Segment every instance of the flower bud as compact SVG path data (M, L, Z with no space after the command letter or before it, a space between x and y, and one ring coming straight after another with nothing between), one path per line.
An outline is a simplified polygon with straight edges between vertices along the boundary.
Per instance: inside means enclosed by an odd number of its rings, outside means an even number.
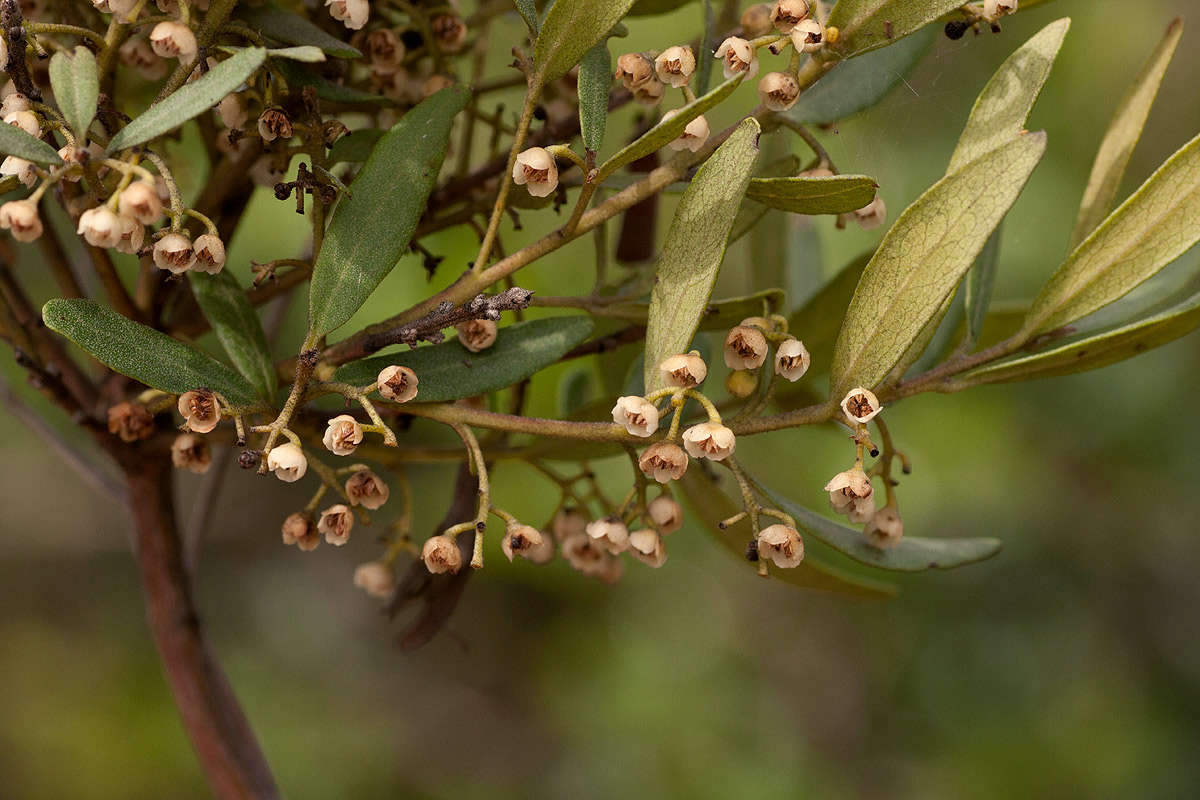
M687 85L696 68L696 60L693 52L689 46L673 46L662 52L654 62L656 75L659 81L674 88L680 88Z
M40 123L35 113L29 110L13 111L5 115L3 119L5 123L22 130L31 136L40 137Z
M736 445L736 437L730 429L719 423L708 422L695 425L685 430L682 435L684 446L688 454L695 458L705 458L716 461L722 460L734 452Z
M795 78L785 73L779 72L772 72L765 75L759 82L758 91L760 102L768 109L774 111L784 111L792 107L799 96L799 86Z
M562 553L564 558L574 569L588 576L598 578L608 583L614 583L619 580L623 572L623 565L620 559L609 553L604 545L590 537L585 533L579 533L566 538L562 544Z
M773 524L761 530L757 538L757 551L759 558L771 561L779 568L794 568L802 562L804 555L804 544L798 532L792 527L782 524Z
M664 484L671 480L678 480L686 471L688 464L687 454L677 445L667 442L658 442L653 444L644 451L638 461L639 468L645 476L653 479L659 483Z
M744 370L735 370L728 374L725 381L725 388L732 396L741 399L748 397L758 388L758 373Z
M808 0L778 0L771 13L771 21L780 33L789 34L800 22L808 17L810 10Z
M757 328L743 325L739 325L732 328L727 335L724 345L723 355L726 366L734 370L754 370L760 368L765 361L768 350L767 342L763 333Z
M185 469L197 474L206 473L211 466L212 462L211 450L206 440L192 433L184 433L177 436L171 446L172 463L176 468Z
M121 192L118 199L118 207L120 214L130 217L145 225L153 224L163 215L163 206L156 187L149 181L140 180L132 183Z
M361 426L355 418L349 415L339 415L327 421L327 429L323 438L323 443L326 448L336 455L343 456L351 455L362 441L363 437L363 431Z
M1015 13L1018 9L1019 4L1019 0L984 0L983 9L984 16L990 20L994 20L1007 14Z
M667 143L667 147L674 151L690 150L692 152L697 152L703 147L710 134L710 127L704 115L700 115L687 124L682 134L675 139ZM664 113L660 124L665 123L680 112L677 108Z
M194 266L197 271L212 274L219 274L226 264L226 254L225 247L219 236L212 234L203 234L194 241L193 250L195 258Z
M869 543L875 547L882 549L896 546L901 541L903 534L903 523L896 507L890 504L877 510L866 524L864 534Z
M74 166L81 165L87 161L89 157L88 151L76 146L66 145L57 151L57 153L65 167L69 168ZM82 176L82 170L70 169L63 174L62 179L69 182L78 182Z
M28 97L14 90L11 94L6 95L0 103L0 116L6 116L12 113L23 111L28 111L32 109L32 104Z
M38 213L36 204L30 199L5 202L0 207L0 228L9 229L16 240L22 242L30 242L35 240L43 234L43 225Z
M860 227L865 230L873 230L886 222L887 214L886 206L881 195L877 193L872 202L862 208L852 212L851 216Z
M792 382L799 380L807 371L811 364L811 356L801 341L794 338L789 338L780 343L776 350L774 370L776 374Z
M749 7L743 12L740 22L743 34L750 38L756 38L770 33L773 27L772 14L772 3L759 3Z
M354 523L354 515L350 508L343 504L336 504L322 511L317 523L317 531L324 535L325 540L328 544L341 547L348 542Z
M157 241L153 248L153 259L156 266L160 269L167 270L176 275L184 273L194 265L197 260L190 241L185 234L177 233L169 233Z
M506 531L501 543L502 551L511 563L515 555L525 557L530 551L542 549L543 541L542 535L535 527L511 521L506 527Z
M462 565L462 555L458 545L454 538L444 535L438 535L427 539L422 548L422 558L427 568L431 573L438 574L449 572L457 573Z
M851 390L841 401L841 408L851 423L866 423L877 415L883 409L877 398L870 390L860 387Z
M283 544L288 545L295 545L304 551L312 551L318 546L320 538L310 517L304 514L296 512L289 515L284 521L281 528Z
M578 534L584 534L588 520L585 514L577 509L564 509L557 510L551 524L551 531L555 539L561 542L570 536Z
M545 148L534 147L525 150L518 155L513 167L512 178L517 185L524 185L531 196L542 197L550 195L558 186L558 170L554 158Z
M405 403L417 396L419 380L415 372L406 366L390 365L381 370L377 378L378 389L381 396L396 403Z
M151 32L149 38L151 47L156 54L163 58L175 58L184 63L190 62L197 54L198 48L195 34L185 25L175 21L165 21L157 24Z
M682 527L683 519L683 510L679 503L668 495L663 494L651 501L647 507L647 512L657 529L663 534L670 534Z
M468 350L472 352L479 352L492 346L498 337L498 328L495 321L484 319L478 319L456 324L459 342Z
M629 534L627 527L618 519L610 517L590 521L585 528L587 534L594 542L603 547L610 553L616 555L626 550L628 546Z
M695 350L689 353L669 357L659 364L660 377L666 385L685 388L694 388L704 381L707 375L707 365Z
M231 92L224 97L217 106L217 114L226 128L233 129L240 129L248 119L248 113L245 101L239 93Z
M127 402L121 402L109 408L107 414L108 429L110 433L118 436L122 441L130 443L148 438L154 433L155 428L153 415L142 404Z
M269 143L278 138L285 140L290 139L293 134L292 124L286 113L280 108L267 108L260 115L257 121L257 130L263 142Z
M307 471L307 460L299 446L289 442L274 447L267 455L267 467L281 480L289 483L298 481Z
M821 49L825 43L825 27L819 20L812 18L801 20L793 29L790 34L794 47L798 52L811 53Z
M362 49L369 60L372 70L379 72L393 72L401 67L406 51L405 47L395 32L388 28L381 28L372 31L365 36Z
M665 93L665 85L656 78L645 83L634 90L633 95L635 100L641 104L650 107L656 106L661 100Z
M371 597L379 599L389 599L394 591L396 585L394 572L390 566L378 561L362 563L356 567L353 578L354 585L364 591Z
M372 471L367 469L363 469L355 472L347 479L344 488L349 501L351 505L360 505L369 510L376 510L383 506L389 498L390 490L386 483Z
M838 473L825 485L824 490L829 492L831 508L838 513L849 513L857 507L864 507L865 501L871 501L873 510L873 487L870 479L859 464L851 469Z
M115 247L119 252L129 254L136 254L141 250L145 236L145 228L135 220L120 214L118 218L121 226L120 231L120 238Z
M757 75L759 67L756 51L747 40L739 37L730 37L725 39L715 52L715 58L722 60L723 75L727 80L738 74L744 74L747 80L753 79Z
M183 393L179 398L177 405L178 411L184 419L187 429L196 433L206 434L215 429L220 421L221 415L219 403L215 395L209 389L198 389Z
M145 38L136 36L128 39L121 45L119 52L121 62L127 66L137 71L142 78L153 81L162 79L166 75L168 68L167 62L156 55L150 44Z
M620 81L627 90L634 91L654 79L656 74L655 63L645 53L627 53L620 56L617 60L617 68L613 78Z
M632 435L645 438L651 436L657 431L659 424L659 412L656 406L640 396L621 396L617 401L612 410L612 415L614 423L624 426L627 432Z
M659 568L664 565L667 559L667 555L663 538L656 530L646 528L629 533L629 553L636 559L653 568Z
M468 35L468 27L462 18L456 14L443 14L433 18L430 22L430 28L439 47L445 53L456 53L460 51L465 43Z
M87 242L95 247L104 248L114 247L121 239L122 225L117 215L106 205L101 205L84 211L78 222L77 233L82 235Z
M329 12L332 18L342 22L347 29L354 30L360 30L365 24L369 17L370 9L368 0L326 0L325 5L329 8Z

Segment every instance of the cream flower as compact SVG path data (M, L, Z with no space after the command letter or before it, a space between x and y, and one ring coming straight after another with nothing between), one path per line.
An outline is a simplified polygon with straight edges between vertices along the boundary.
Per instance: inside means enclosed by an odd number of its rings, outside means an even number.
M655 71L659 81L674 88L686 86L695 70L696 60L691 48L687 46L673 46L662 52L655 61Z
M788 74L780 72L772 72L765 75L758 84L758 93L760 101L767 109L774 111L784 111L792 107L799 96L799 85L796 79Z
M428 570L433 574L450 573L457 573L462 566L462 556L459 546L454 538L444 535L439 535L428 538L422 547L422 558Z
M492 346L498 337L498 327L495 321L484 319L478 319L456 324L456 329L460 343L468 350L472 352L479 352Z
M501 543L502 551L510 562L518 555L524 557L529 553L536 550L542 550L543 538L541 532L531 526L511 521L506 527L506 531Z
M754 370L760 368L765 361L768 350L766 337L759 328L742 325L737 325L730 330L724 342L723 355L726 366L733 370Z
M78 221L77 232L91 245L101 248L112 248L121 240L122 226L119 216L105 205L100 205L83 212Z
M629 553L636 559L653 568L658 568L664 565L667 559L667 555L663 538L656 530L646 528L629 533Z
M681 134L665 145L673 151L688 150L692 152L698 152L706 142L710 134L710 127L704 115L699 115L688 123ZM665 123L678 114L679 109L673 109L664 113L660 124Z
M695 350L687 354L677 355L669 357L660 363L659 368L661 378L666 385L685 388L691 388L697 386L704 381L707 375L707 365Z
M289 442L274 447L267 455L267 465L269 470L273 471L278 479L289 483L298 481L305 473L307 469L307 461L300 447Z
M617 401L612 410L612 416L614 423L624 426L627 432L632 435L645 438L651 436L659 429L659 412L656 406L640 396L621 396Z
M657 529L664 534L670 534L682 527L683 519L683 510L679 503L668 495L660 495L648 504L647 512Z
M156 187L149 181L140 180L132 183L121 192L118 199L118 209L121 215L132 218L144 225L154 224L163 215L163 206Z
M759 66L756 51L747 40L739 37L730 37L725 39L715 52L715 57L722 61L723 76L728 80L738 74L744 74L747 80L753 79L758 74Z
M604 518L587 523L585 528L587 535L614 555L622 552L628 547L629 533L627 528L620 520L612 518Z
M353 454L357 447L363 440L363 430L361 424L351 415L339 415L327 421L327 429L323 437L323 443L327 449L335 455L346 456Z
M16 176L21 183L27 187L31 187L36 183L38 178L35 163L15 156L6 156L0 166L0 176Z
M614 79L619 80L627 90L634 91L656 77L655 62L643 53L627 53L620 56L617 60L617 68L614 74Z
M394 572L390 566L378 561L362 563L356 567L353 578L353 582L356 587L360 588L370 596L379 599L387 599L391 597L396 585Z
M851 469L838 473L825 485L824 490L829 493L831 506L837 513L850 513L855 507L864 506L866 500L871 500L873 495L873 487L869 478L860 466L856 465Z
M17 200L7 202L0 206L0 228L10 230L16 240L22 242L30 242L35 240L43 234L43 225L38 213L36 204L31 200Z
M292 513L284 521L281 528L282 540L285 545L295 545L303 551L313 551L319 544L320 538L310 517L301 513Z
M153 249L153 261L159 269L167 270L176 275L184 273L195 264L196 258L191 241L184 235L180 233L168 233L156 242Z
M893 505L887 505L875 512L864 528L864 534L870 544L881 549L895 546L900 543L903 535L903 523L897 508Z
M856 387L848 392L841 402L841 407L848 420L852 423L865 423L871 420L881 411L882 407L874 393L864 387Z
M176 58L180 61L186 63L192 60L198 52L198 45L195 35L187 25L174 21L165 21L159 23L154 27L149 36L150 45L155 54L163 58Z
M722 460L734 452L736 445L736 437L730 429L719 423L707 422L690 427L683 432L682 439L688 454L695 458L705 458L716 461Z
M322 511L317 523L317 529L319 533L323 534L327 543L336 546L342 546L348 542L354 523L354 516L349 507L343 504L336 504Z
M562 544L562 553L564 558L574 569L588 576L595 577L608 583L614 583L619 580L623 573L623 565L621 560L610 553L603 544L584 533L570 535Z
M178 399L177 408L180 414L184 418L187 429L195 433L206 434L215 429L220 422L221 414L219 403L214 393L207 389L198 389L183 393Z
M687 454L677 445L667 442L657 442L646 449L639 458L638 465L643 474L655 480L663 485L671 480L678 480L686 471L688 464Z
M825 27L819 20L812 18L801 20L793 29L790 34L794 47L798 52L811 53L821 49L825 43Z
M349 476L344 485L345 491L351 505L361 505L369 510L377 510L387 502L390 492L389 487L379 476L369 469L360 469Z
M196 238L193 247L195 262L194 266L197 271L212 274L219 274L226 264L226 253L224 244L218 236L206 233Z
M197 474L206 473L211 466L212 460L211 450L206 440L192 433L183 433L176 437L171 446L172 463L176 468L185 469Z
M545 148L535 147L522 151L517 157L513 167L512 176L514 183L525 186L530 195L537 197L547 197L556 190L559 181L558 169L553 156Z
M811 356L801 341L794 338L789 338L780 343L776 350L774 365L775 373L789 381L794 382L802 378L811 365Z
M368 20L370 11L368 0L326 0L325 5L329 8L329 12L332 18L342 22L347 29L354 30L360 30Z
M808 0L778 0L771 14L771 19L777 30L784 34L789 34L800 22L808 17L810 10Z
M22 130L26 133L35 137L40 136L40 123L37 116L31 110L19 110L7 114L2 118L5 123Z
M378 373L377 381L379 393L386 399L399 403L405 403L417 396L419 380L415 372L407 367L395 365L389 365Z
M863 230L870 230L881 226L887 220L887 212L886 205L881 195L877 193L871 203L851 213L852 218Z
M802 562L804 555L804 544L798 532L792 527L782 524L774 524L761 530L757 538L757 550L759 558L769 560L781 568L794 568Z

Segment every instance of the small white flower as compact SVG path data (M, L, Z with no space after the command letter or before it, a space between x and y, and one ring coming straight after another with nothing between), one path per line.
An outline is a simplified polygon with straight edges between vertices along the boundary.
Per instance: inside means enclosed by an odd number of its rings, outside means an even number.
M501 543L502 551L511 563L515 555L526 557L532 552L543 550L543 537L541 532L531 526L512 521L506 527L506 531Z
M135 220L127 216L119 215L121 227L121 236L115 247L120 252L130 254L136 254L141 250L145 236L145 228Z
M31 187L36 183L38 178L35 163L15 156L6 156L0 166L0 176L17 176L19 181L27 187Z
M513 168L512 177L515 184L525 186L528 192L534 197L545 197L554 192L559 182L557 166L553 157L546 148L534 147L525 150L518 155Z
M317 523L317 531L324 535L326 542L331 545L340 547L348 542L354 523L354 515L350 508L343 504L336 504L322 511Z
M273 471L277 478L288 483L298 481L305 473L307 469L307 461L300 447L291 443L286 443L274 447L267 455L267 465L269 470Z
M190 62L197 55L198 47L196 37L189 27L179 22L173 21L165 21L157 24L150 33L149 39L151 47L156 54L163 58L175 58L184 63Z
M688 459L686 453L677 445L667 442L657 442L649 447L643 452L638 461L639 468L645 476L649 477L661 484L680 479L688 467Z
M669 357L660 363L659 368L661 378L666 385L685 388L691 388L697 386L704 381L707 375L707 366L697 352L693 351L689 353Z
M655 63L645 53L627 53L620 56L617 60L617 68L614 74L615 79L621 81L624 87L630 91L635 91L656 77Z
M406 366L389 365L379 372L377 379L378 389L382 397L397 403L405 403L417 396L419 380L415 372Z
M881 226L887 220L887 208L881 195L877 193L871 203L851 213L852 218L863 230L871 230Z
M458 334L458 340L470 352L480 352L492 346L498 337L498 327L495 321L484 319L477 319L457 324L455 327Z
M192 433L182 433L176 437L171 446L172 466L198 474L205 474L211 466L212 462L211 450L206 440Z
M229 93L217 105L217 114L226 128L233 129L240 129L248 119L248 113L245 101L239 93Z
M771 18L772 10L772 3L759 3L749 7L743 12L740 22L743 32L746 36L754 38L768 34L773 28L773 23Z
M730 330L724 343L723 354L725 365L731 370L757 370L765 361L768 350L766 336L757 328L739 324Z
M895 546L900 543L903 535L903 524L897 508L891 504L877 510L866 524L864 534L870 544L881 549Z
M302 513L292 513L284 521L281 528L282 540L285 545L295 545L303 551L312 551L319 545L320 539L311 517Z
M984 0L983 10L984 16L991 20L995 20L1004 15L1014 13L1018 10L1019 0Z
M327 421L327 429L323 437L323 444L332 453L339 456L347 456L353 454L357 447L362 441L364 435L361 424L353 417L349 415L339 415Z
M224 244L220 238L213 234L203 234L196 239L193 245L193 251L195 258L195 270L211 274L219 274L225 266L226 258L226 253Z
M40 136L40 123L37 116L31 111L25 110L11 112L5 115L3 119L5 123L22 130L26 133L35 137Z
M736 437L730 429L719 423L708 422L695 425L685 430L681 436L688 454L694 458L705 458L716 461L722 460L734 452L736 445Z
M562 541L568 537L577 534L584 534L589 519L578 509L571 509L561 509L556 512L551 524L551 531L555 539Z
M8 116L9 114L21 111L28 111L32 109L31 101L24 95L14 90L11 94L6 95L0 103L0 117Z
M120 46L119 55L122 63L138 72L141 77L146 80L159 80L165 77L169 66L167 61L157 56L146 38L138 36L132 36Z
M779 32L785 34L791 33L794 27L809 16L810 9L808 0L778 0L771 14L772 21Z
M594 541L602 546L614 555L622 552L628 548L629 540L629 533L627 527L619 520L612 518L604 518L587 523L585 530L588 536Z
M759 82L758 91L760 102L768 109L774 111L784 111L792 107L799 96L799 85L796 79L788 74L780 72L772 72L765 75Z
M156 187L149 181L140 180L132 183L121 192L118 199L118 209L121 214L132 218L145 225L153 224L162 216L163 206Z
M648 528L635 531L629 534L629 553L636 559L653 568L659 568L664 565L667 559L667 555L663 538L657 531Z
M715 52L715 57L722 61L723 76L728 80L738 74L744 74L747 80L753 79L757 75L759 67L756 51L747 40L739 37L730 37L725 39Z
M872 519L876 512L876 506L874 496L855 501L846 513L849 521L855 524L862 524L867 523Z
M825 43L825 27L819 20L812 18L807 18L797 24L790 33L793 45L798 52L811 53L821 49Z
M857 507L865 507L865 501L871 501L873 510L873 487L870 479L861 467L857 465L851 469L838 473L825 485L824 490L829 493L831 507L838 513L849 513Z
M346 28L353 30L360 30L365 24L369 17L370 9L368 0L326 0L325 5L329 8L329 12L332 18L342 22Z
M650 107L656 106L662 99L665 93L666 85L656 79L647 82L634 90L633 94L636 101L643 105Z
M35 240L43 234L43 225L38 213L36 204L30 200L18 200L6 202L0 206L0 228L10 230L16 240L22 242L30 242Z
M686 46L675 46L668 48L655 59L655 70L659 81L674 88L679 88L687 85L696 68L696 59L690 47Z
M848 420L852 423L866 423L880 413L882 407L874 393L864 387L856 387L848 392L841 402L841 407Z
M780 343L776 351L774 366L775 373L789 381L794 382L802 378L811 365L811 356L801 341L794 338L789 338Z
M621 396L617 401L612 410L612 415L614 423L624 426L627 432L632 435L645 438L651 436L659 429L659 412L656 406L640 396Z
M804 546L803 541L798 532L792 527L782 524L774 524L761 530L757 538L757 551L759 558L771 561L779 568L794 568L802 562L804 555Z
M462 565L462 554L455 539L445 535L438 535L428 538L422 547L422 558L428 570L433 574L450 573L457 573Z
M356 567L353 578L353 582L356 587L363 589L369 596L380 599L386 599L390 598L395 588L395 576L392 568L388 565L378 561L362 563Z
M78 221L77 233L81 235L90 244L96 247L103 248L113 247L120 241L122 233L122 225L118 215L105 205L100 205L83 212Z
M647 512L654 524L661 533L666 534L672 533L682 527L683 521L683 510L679 503L669 496L664 494L656 498L648 504Z
M351 505L360 505L369 510L376 510L383 506L389 498L390 490L386 483L370 469L359 469L346 480L344 487L348 499Z
M186 428L193 432L203 434L209 433L217 427L221 418L220 404L213 392L207 389L198 389L183 393L179 398L177 404L177 410L184 419Z
M574 569L588 576L597 578L608 583L616 583L623 573L623 564L621 560L610 553L602 543L589 537L585 532L568 536L562 543L562 553L564 558Z
M153 249L153 259L156 266L160 269L167 270L176 275L184 273L195 264L196 258L191 241L182 233L168 233L156 242Z
M673 140L667 143L667 147L674 151L688 150L692 152L698 152L706 142L710 134L710 127L704 115L699 115L687 124L682 134ZM679 109L673 109L664 113L660 124L665 123L678 114Z

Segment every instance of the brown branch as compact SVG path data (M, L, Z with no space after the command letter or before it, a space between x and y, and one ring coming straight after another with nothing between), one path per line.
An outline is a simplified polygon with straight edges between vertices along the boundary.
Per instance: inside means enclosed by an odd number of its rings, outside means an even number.
M43 98L41 92L33 82L28 70L26 59L26 40L21 10L17 0L0 0L0 22L3 26L8 47L8 55L5 69L17 91L32 100L40 102Z

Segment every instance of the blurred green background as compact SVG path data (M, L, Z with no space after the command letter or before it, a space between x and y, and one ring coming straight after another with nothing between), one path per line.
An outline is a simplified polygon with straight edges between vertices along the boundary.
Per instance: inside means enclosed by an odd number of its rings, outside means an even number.
M354 565L378 554L374 531L360 529L347 547L304 553L279 545L278 522L308 497L301 489L231 471L199 571L197 593L204 619L287 797L375 797L1004 798L1016 796L1179 798L1200 794L1200 525L1196 476L1200 435L1187 416L1200 392L1200 338L1194 336L1112 369L1066 379L915 398L888 410L889 424L916 466L900 493L910 535L1001 537L1006 547L994 560L957 571L904 578L899 598L857 602L763 581L693 524L669 538L670 561L657 572L632 562L615 588L584 579L560 562L544 569L504 562L492 536L488 568L473 577L449 631L420 652L400 653L397 630L350 581ZM188 798L208 796L147 637L121 510L84 484L18 420L0 415L0 794L6 798ZM1056 0L1005 22L1003 34L938 41L920 67L877 108L821 134L840 169L877 176L893 218L941 174L976 95L998 64L1027 37L1061 15L1075 22L1029 127L1049 131L1050 150L1004 227L1000 299L1029 298L1060 261L1095 149L1119 98L1173 16L1198 9L1194 0ZM1199 130L1200 17L1190 24L1128 173L1125 194ZM821 483L851 459L844 438L831 431L796 430L740 442L747 465L798 499L819 504ZM231 269L246 280L249 260L293 256L305 222L261 191L250 222L233 243ZM554 295L588 290L591 246L581 241L520 274L521 284ZM818 249L797 254L808 286L878 240L881 232L838 231L821 219ZM536 525L556 500L524 467L500 463L493 478L500 503ZM694 36L700 21L691 11L631 21L631 37L613 49L660 48ZM416 258L408 258L374 296L359 321L394 311L430 292ZM413 469L420 537L445 511L452 467ZM433 284L446 285L475 253L473 235L447 234L425 243L446 260ZM557 224L547 211L524 214L525 232L504 234L509 249ZM536 383L536 411L553 414L558 370ZM723 279L732 294L750 256L745 247L731 249ZM282 356L297 346L302 301L277 342ZM745 91L711 122L716 131L754 103ZM614 494L629 482L621 460L603 468ZM200 479L185 474L178 483L183 518ZM630 129L628 108L610 123L609 148ZM34 279L34 251L23 245L21 275ZM498 34L491 57L501 65L510 42ZM0 369L13 385L21 379L6 353Z

